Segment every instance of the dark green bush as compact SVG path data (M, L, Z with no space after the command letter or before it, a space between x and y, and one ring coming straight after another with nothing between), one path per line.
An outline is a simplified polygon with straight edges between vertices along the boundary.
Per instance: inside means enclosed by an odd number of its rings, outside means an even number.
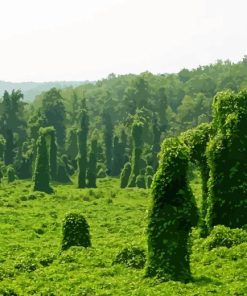
M145 173L148 177L148 175L153 176L154 172L153 167L149 165L147 166L146 167Z
M22 258L21 260L17 262L14 264L14 268L22 272L32 272L36 270L37 269L37 265L36 262L31 259L24 260Z
M48 254L50 255L46 255L39 258L39 262L42 266L46 267L52 264L53 262L56 258L57 257L53 254Z
M247 243L247 231L246 231L242 229L231 229L222 225L218 225L213 228L213 229L210 234L206 239L203 244L204 246L207 250L211 250L214 248L221 247L225 247L230 248L236 245L238 245L242 243Z
M136 179L136 187L141 188L146 188L146 183L145 176L143 175L138 175Z
M57 173L56 180L61 183L71 183L71 181L69 175L67 171L66 165L61 158L60 160L59 158L57 168Z
M97 174L97 178L104 178L108 175L106 175L106 171L102 168L100 168Z
M189 156L188 148L177 138L171 138L164 141L161 149L159 167L154 177L152 185L152 204L149 216L148 229L148 259L146 273L147 276L156 276L165 280L173 280L188 281L191 277L189 260L190 250L188 245L191 228L197 224L198 217L194 197L188 184L187 175Z
M0 290L0 295L5 296L18 296L20 295L11 288L5 287L1 287Z
M120 188L124 188L127 187L131 171L131 165L128 161L124 166L124 168L122 170L120 177Z
M81 214L77 213L70 213L65 216L63 223L63 227L62 231L63 235L62 242L62 250L66 250L70 248L71 246L75 246L90 247L91 245L89 226L85 218Z
M61 159L64 163L66 165L66 169L70 177L71 176L74 174L75 170L72 163L71 162L66 154L63 154L61 157Z
M121 250L117 255L113 262L113 264L123 264L128 267L139 269L143 268L145 264L146 259L145 252L144 250L134 246L129 246L131 247L126 247Z
M7 179L8 183L14 182L16 179L15 171L13 167L9 166L7 169Z
M147 175L149 176L146 176L146 188L150 188L152 183L153 177L151 175Z

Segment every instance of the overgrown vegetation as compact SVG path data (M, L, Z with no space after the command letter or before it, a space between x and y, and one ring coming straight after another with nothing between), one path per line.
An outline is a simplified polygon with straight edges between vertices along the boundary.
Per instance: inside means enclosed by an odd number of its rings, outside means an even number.
M245 295L247 274L246 269L247 255L246 231L242 230L232 244L226 246L224 242L233 240L235 231L227 229L227 235L221 235L221 241L217 238L219 231L217 227L207 239L199 238L196 228L192 233L191 270L193 281L187 284L172 281L168 282L150 278L144 278L145 270L143 263L147 255L146 229L148 220L147 212L151 202L150 192L145 189L119 189L118 179L105 179L98 180L97 188L77 190L76 185L76 178L73 185L54 185L55 194L50 195L40 192L32 192L32 183L28 181L19 181L9 184L4 179L0 189L0 294L21 296L26 295L52 294L57 295L79 295L83 294L100 295L149 295L153 296L176 295ZM90 226L90 231L92 247L71 247L65 251L61 252L61 247L63 220L67 212L78 212L84 216ZM193 192L197 192L197 184L194 178L192 185ZM113 261L119 258L122 263L112 265ZM146 252L144 258L142 249Z
M21 90L5 91L0 106L0 295L208 295L215 292L221 295L244 295L246 290L246 218L247 96L246 85L247 64L245 57L241 63L220 62L190 71L184 69L177 74L155 75L144 73L137 75L110 76L98 82L61 90L53 88L43 93L31 104L24 103Z

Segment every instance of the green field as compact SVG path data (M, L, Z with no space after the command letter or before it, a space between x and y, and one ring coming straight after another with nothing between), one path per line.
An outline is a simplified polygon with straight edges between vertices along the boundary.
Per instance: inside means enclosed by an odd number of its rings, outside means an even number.
M185 284L177 282L162 282L158 280L144 278L144 268L135 268L121 264L112 264L120 250L127 246L133 246L146 250L146 229L148 213L151 198L149 190L135 189L118 189L119 179L104 179L99 180L97 189L76 189L74 185L55 185L55 194L47 195L31 191L32 182L18 181L10 185L3 183L0 189L0 295L144 295L247 295L247 242L229 248L223 247L215 248L209 251L204 248L204 240L198 238L197 230L193 230L193 244L191 260L191 266L194 279L191 283ZM61 236L62 222L65 214L72 211L81 212L86 218L90 226L92 248L73 247L67 251L61 252ZM194 178L192 186L195 193L200 194L200 184L198 178Z

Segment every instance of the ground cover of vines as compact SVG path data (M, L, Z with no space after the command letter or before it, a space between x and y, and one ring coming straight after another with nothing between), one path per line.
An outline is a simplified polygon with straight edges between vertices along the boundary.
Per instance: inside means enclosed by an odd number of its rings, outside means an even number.
M222 226L216 226L207 238L199 238L198 229L193 229L191 240L192 244L191 267L193 280L187 284L173 281L164 282L158 278L145 278L145 265L147 246L147 238L146 234L151 197L150 189L127 188L120 189L119 179L113 178L97 179L97 189L76 189L76 179L71 185L53 185L54 193L49 195L44 193L32 191L33 182L29 181L18 181L8 184L4 179L0 188L0 295L132 295L240 295L247 295L247 231L235 229L231 230ZM65 215L70 212L81 213L86 219L90 227L91 247L87 248L79 247L72 247L65 251L61 251L62 235L62 225ZM200 174L196 171L190 174L191 184L198 205L200 204L201 186Z

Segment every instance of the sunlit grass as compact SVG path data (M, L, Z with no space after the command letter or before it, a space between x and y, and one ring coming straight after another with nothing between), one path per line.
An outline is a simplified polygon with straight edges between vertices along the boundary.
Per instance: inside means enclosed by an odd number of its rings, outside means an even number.
M150 202L150 191L142 189L119 189L119 179L105 179L98 180L98 189L78 189L73 185L55 185L55 194L49 195L31 192L32 184L28 181L17 181L10 185L5 183L1 185L0 192L0 295L146 295L244 295L246 291L247 244L241 244L230 249L218 248L208 251L203 249L203 240L198 238L196 229L193 233L194 240L191 266L194 279L193 283L185 284L175 282L161 283L154 279L144 279L144 269L127 268L126 266L112 263L119 251L126 246L135 246L146 250L146 229L148 213ZM62 220L67 212L76 211L82 213L90 225L92 248L85 249L78 247L74 247L65 252L61 252L61 234ZM194 193L200 194L200 179L194 178L192 184Z

